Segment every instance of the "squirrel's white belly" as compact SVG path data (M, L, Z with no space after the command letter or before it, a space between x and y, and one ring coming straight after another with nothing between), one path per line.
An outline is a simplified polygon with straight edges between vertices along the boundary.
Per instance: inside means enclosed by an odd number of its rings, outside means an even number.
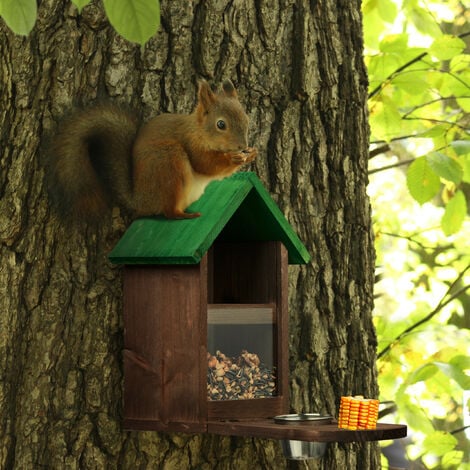
M212 180L217 179L212 176L204 175L194 172L193 173L193 178L190 191L187 197L187 204L188 206L200 198L204 192L206 187Z

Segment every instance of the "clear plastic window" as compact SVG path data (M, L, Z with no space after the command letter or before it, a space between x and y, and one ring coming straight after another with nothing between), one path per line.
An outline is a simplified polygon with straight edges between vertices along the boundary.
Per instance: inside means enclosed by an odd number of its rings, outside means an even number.
M211 305L208 312L208 349L207 359L208 363L207 388L209 400L230 400L264 398L276 395L275 357L274 344L274 310L272 306L226 305Z

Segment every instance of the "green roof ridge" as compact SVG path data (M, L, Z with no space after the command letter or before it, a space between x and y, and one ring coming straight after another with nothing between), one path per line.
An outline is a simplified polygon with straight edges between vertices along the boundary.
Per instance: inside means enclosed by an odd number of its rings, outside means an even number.
M282 240L289 253L289 264L306 264L311 257L276 204L255 174L251 172L242 172L220 181L212 182L198 201L194 202L188 209L202 213L201 217L192 219L170 220L163 217L148 217L135 220L109 255L110 260L114 263L127 264L197 264L220 234L225 234L235 240ZM237 220L247 221L253 233L253 239L247 233L246 227L235 227ZM263 212L256 215L256 221L252 213L250 204L254 205ZM276 237L272 239L269 230L275 233ZM234 217L235 223L229 223Z

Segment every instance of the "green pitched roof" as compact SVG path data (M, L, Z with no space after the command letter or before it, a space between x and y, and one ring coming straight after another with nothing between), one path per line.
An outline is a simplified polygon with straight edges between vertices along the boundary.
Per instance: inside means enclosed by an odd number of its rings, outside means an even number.
M189 211L202 212L201 217L192 219L170 220L163 217L148 217L135 220L109 255L110 260L114 263L127 264L197 264L217 238L227 241L281 241L288 251L289 264L306 264L310 259L310 255L280 210L255 174L246 172L236 174L226 179L210 183L201 198L188 207Z

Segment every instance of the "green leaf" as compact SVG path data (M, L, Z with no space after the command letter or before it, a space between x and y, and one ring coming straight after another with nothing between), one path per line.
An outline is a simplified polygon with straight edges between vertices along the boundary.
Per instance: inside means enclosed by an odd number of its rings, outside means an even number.
M445 454L453 450L456 446L458 442L456 438L447 432L441 431L435 431L426 437L423 442L423 446L424 450L434 455L440 456Z
M422 8L417 5L417 2L410 2L410 6L407 13L412 20L417 29L422 33L434 37L440 37L442 34L440 28L432 14L429 11Z
M456 101L462 110L468 113L469 111L470 113L470 97L465 97L461 96L463 97L457 97Z
M427 161L430 166L435 173L442 178L448 181L450 181L458 185L462 181L463 173L463 169L459 162L454 159L449 157L441 152L432 152L426 156Z
M427 87L426 74L422 71L405 71L393 77L392 84L400 88L411 95L415 95L422 94Z
M362 11L363 15L365 15L369 14L374 10L377 8L377 1L379 0L364 0L362 3Z
M432 56L440 60L448 60L460 54L465 48L465 42L461 39L455 36L451 35L444 35L435 40L431 46L429 51Z
M441 85L439 88L440 95L442 96L463 97L468 96L469 90L467 82L470 81L470 75L467 77L465 73L455 74L446 73L441 75Z
M364 40L367 48L371 49L378 50L379 46L379 38L381 34L384 30L384 22L380 17L377 10L374 5L376 2L376 0L371 1L363 3L363 19L364 17L363 26Z
M404 421L412 428L426 434L432 433L434 428L431 422L422 408L412 403L406 392L406 387L401 386L394 399L397 405L404 418Z
M444 453L441 463L443 469L453 469L458 468L462 469L461 464L462 464L462 460L464 456L464 452L462 451L461 451L454 450L445 454Z
M449 364L459 368L461 370L470 369L470 357L465 355L455 355L449 362ZM470 376L469 379L470 381Z
M445 136L448 132L448 125L443 124L439 124L431 127L420 135L420 137L425 137L434 138L441 137Z
M464 363L463 358L459 363L458 360L452 361L448 363L440 362L435 362L434 365L440 369L443 373L452 379L464 390L470 389L470 377L463 371L470 365ZM465 366L463 367L460 366L465 364Z
M449 70L453 73L461 72L462 71L466 71L470 69L470 54L461 54L453 57L450 63Z
M456 140L450 143L451 146L457 155L463 155L470 154L470 140Z
M394 52L397 53L401 53L407 48L408 42L408 34L392 34L384 36L380 43L380 50L383 52L390 53Z
M395 136L399 134L401 130L401 116L394 102L388 99L379 99L372 104L370 108L370 123L372 134L377 140L381 139L389 141Z
M459 189L449 201L446 206L444 214L441 221L441 226L443 231L446 236L449 236L459 231L462 225L464 220L467 213L467 206L465 197L462 191Z
M409 375L406 383L409 385L424 381L426 381L432 377L439 371L440 371L448 377L454 380L463 390L470 389L470 377L463 371L470 367L469 358L462 356L455 356L448 363L436 361L425 364L415 370Z
M120 34L127 40L144 45L157 31L160 24L160 13L159 0L103 0L106 13L112 25L116 30Z
M89 4L91 0L72 0L72 3L75 4L78 9L79 12L81 12L84 7Z
M398 59L395 54L381 54L368 58L368 69L369 79L371 83L371 87L374 88L378 83L376 82L382 82L390 75L397 70L400 65L400 61Z
M466 183L470 183L470 155L466 155L459 158L462 164L464 173L463 174L463 179Z
M15 34L24 35L28 35L33 28L37 17L37 9L36 0L0 0L1 15L8 26Z
M409 384L413 384L418 382L425 381L436 374L439 369L434 363L429 363L422 366L417 369L409 376L408 381Z
M425 157L419 157L409 166L407 173L407 185L411 195L418 203L422 204L433 198L438 192L440 188L440 177L433 172Z
M388 23L394 23L397 15L397 7L396 3L390 0L379 0L377 3L377 7L379 14L382 19Z

